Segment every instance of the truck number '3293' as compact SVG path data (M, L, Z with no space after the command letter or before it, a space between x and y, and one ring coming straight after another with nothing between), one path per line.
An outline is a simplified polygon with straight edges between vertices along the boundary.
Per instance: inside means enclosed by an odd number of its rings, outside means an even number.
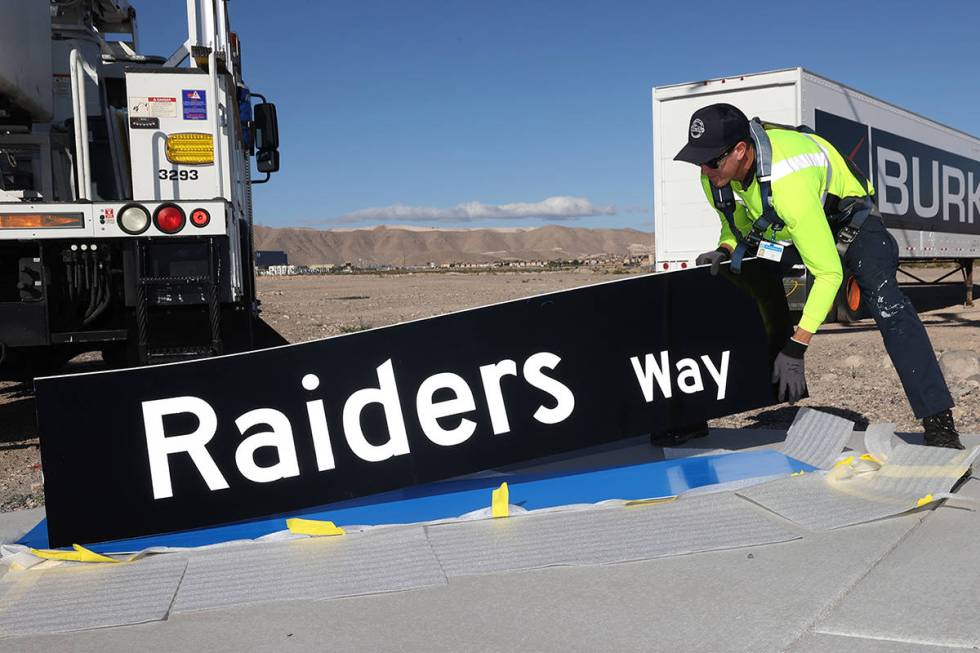
M157 174L159 179L164 180L198 180L198 170L173 170L159 169Z

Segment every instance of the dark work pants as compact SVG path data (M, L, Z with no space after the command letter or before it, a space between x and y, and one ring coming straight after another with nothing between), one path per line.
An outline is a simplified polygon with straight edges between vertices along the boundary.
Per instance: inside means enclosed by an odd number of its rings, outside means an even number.
M862 301L874 319L890 358L898 374L914 414L919 419L950 409L954 404L926 331L909 299L900 289L896 279L899 247L878 216L870 216L845 254L845 276L852 273L861 291ZM788 247L781 262L759 261L754 265L744 267L742 275L734 275L724 266L725 276L752 296L758 304L769 340L770 360L774 359L792 333L793 327L781 278L789 268L800 260L794 248Z
M896 278L898 262L898 246L893 236L888 233L880 218L873 216L867 220L845 255L845 265L860 287L862 300L874 319L883 338L885 347L898 374L915 416L920 419L952 408L954 404L943 376L927 333L912 303L899 287Z

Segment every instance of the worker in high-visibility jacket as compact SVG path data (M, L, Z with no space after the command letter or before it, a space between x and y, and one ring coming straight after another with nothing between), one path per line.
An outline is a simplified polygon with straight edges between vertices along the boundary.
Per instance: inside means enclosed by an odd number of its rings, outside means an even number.
M954 404L927 334L911 302L897 284L898 246L893 236L888 233L873 202L874 186L825 139L807 129L767 124L748 119L739 109L729 104L713 104L693 113L688 129L688 143L674 159L699 165L704 192L722 220L718 248L697 257L697 265L711 265L711 274L721 271L757 299L770 340L774 383L779 383L779 398L793 403L805 393L804 356L811 339L830 311L843 278L841 258L856 281L881 334L915 416L923 421L926 445L963 449L950 411ZM798 325L791 325L781 273L801 260L814 279ZM741 269L742 257L755 256L763 259Z

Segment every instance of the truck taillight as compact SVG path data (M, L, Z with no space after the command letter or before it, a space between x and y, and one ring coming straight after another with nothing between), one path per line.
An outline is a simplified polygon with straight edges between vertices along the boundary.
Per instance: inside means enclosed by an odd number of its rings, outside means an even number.
M146 208L137 204L132 204L123 207L120 211L118 217L118 223L120 228L125 232L132 235L137 235L143 233L148 229L150 222L150 215Z
M209 224L210 218L208 211L202 208L197 208L192 211L190 215L190 222L196 227L204 227Z
M82 227L84 223L83 213L64 213L60 214L50 213L0 213L0 229L24 229L47 228L65 228Z
M168 234L172 234L176 233L182 229L186 222L185 212L178 206L174 204L161 204L156 210L154 217L154 222L157 228L161 231Z

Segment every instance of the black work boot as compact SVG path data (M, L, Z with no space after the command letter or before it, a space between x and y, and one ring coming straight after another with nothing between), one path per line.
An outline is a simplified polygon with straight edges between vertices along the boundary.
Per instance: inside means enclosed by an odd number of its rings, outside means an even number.
M707 422L703 422L695 425L665 432L651 432L650 439L652 445L662 447L676 447L692 439L707 436L709 432Z
M926 446L942 447L961 450L965 449L956 430L950 409L946 411L927 417L922 420L925 431L924 437Z

